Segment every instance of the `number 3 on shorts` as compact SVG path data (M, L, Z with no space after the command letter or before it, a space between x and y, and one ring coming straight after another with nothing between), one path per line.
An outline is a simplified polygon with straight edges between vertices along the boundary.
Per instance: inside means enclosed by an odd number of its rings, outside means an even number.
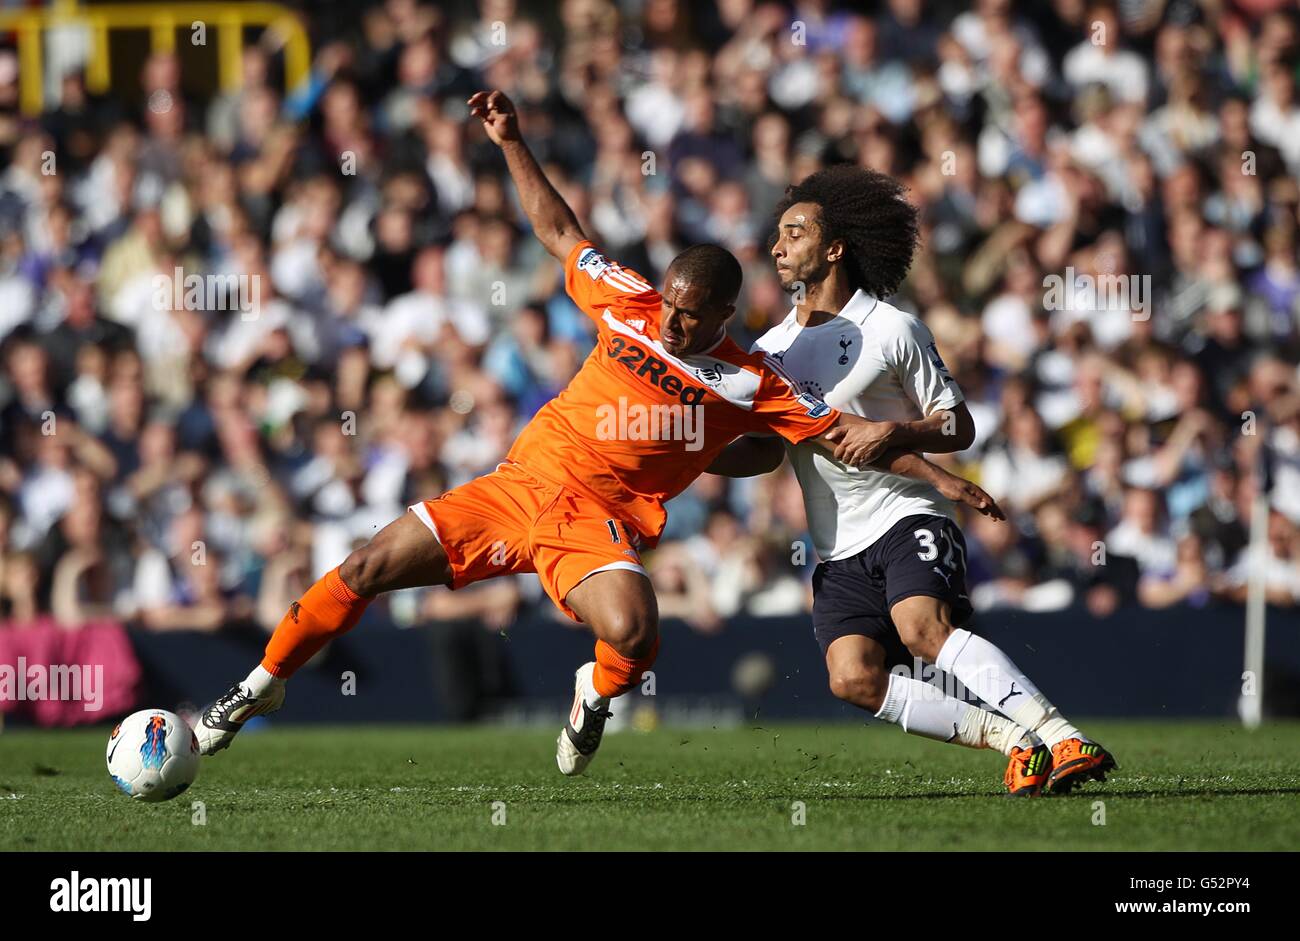
M921 561L928 562L934 561L938 556L938 548L936 544L934 534L931 530L925 529L918 529L912 534L920 543L923 550L917 553L918 557Z

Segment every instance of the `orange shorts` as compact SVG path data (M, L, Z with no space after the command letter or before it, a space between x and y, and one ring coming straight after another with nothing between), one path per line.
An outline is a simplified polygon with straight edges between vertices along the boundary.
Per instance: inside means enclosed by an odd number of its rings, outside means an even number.
M506 462L492 472L453 489L438 498L408 507L431 529L448 556L453 575L452 590L478 581L507 574L536 572L547 595L570 619L581 620L564 602L569 591L596 572L620 569L646 574L640 559L636 534L592 500L558 484L544 481L516 463Z

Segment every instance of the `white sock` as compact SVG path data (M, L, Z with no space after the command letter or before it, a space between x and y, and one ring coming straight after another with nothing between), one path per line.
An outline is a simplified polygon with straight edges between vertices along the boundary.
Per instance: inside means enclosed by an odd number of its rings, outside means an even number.
M251 695L258 698L262 697L277 685L283 686L285 682L284 678L276 677L267 671L259 664L248 676L241 685L245 686L250 691Z
M610 699L599 694L593 685L594 664L590 664L579 671L580 679L584 701L588 707L594 710L608 710Z
M1088 741L1079 730L1062 717L1056 708L1000 649L985 639L963 629L953 631L938 654L935 665L940 669L950 673L984 702L1035 733L1050 747L1065 739L1075 737Z
M1013 748L1032 748L1042 743L1042 739L1036 734L1006 717L975 704L966 704L968 710L961 726L961 737L957 740L972 747L986 747L996 750L1009 757Z
M1036 745L1039 740L1034 734L1007 718L951 696L938 687L909 677L891 673L885 699L875 717L899 726L911 734L973 748L991 748L1008 755L1013 747Z

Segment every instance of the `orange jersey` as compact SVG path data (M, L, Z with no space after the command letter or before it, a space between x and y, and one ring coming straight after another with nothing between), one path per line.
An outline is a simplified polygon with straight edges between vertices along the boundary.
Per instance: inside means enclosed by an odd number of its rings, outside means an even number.
M839 413L797 387L765 353L746 353L725 334L710 349L680 359L667 351L658 338L663 298L642 276L609 260L585 240L574 247L565 262L566 291L598 327L597 345L568 386L536 414L513 445L507 458L543 477L587 495L638 531L648 546L656 542L667 520L663 503L685 489L733 439L750 432L773 431L795 444L826 432L837 420Z

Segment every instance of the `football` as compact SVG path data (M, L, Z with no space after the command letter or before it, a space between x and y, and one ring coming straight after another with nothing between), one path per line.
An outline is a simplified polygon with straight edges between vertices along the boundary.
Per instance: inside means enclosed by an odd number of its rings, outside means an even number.
M164 801L173 798L187 789L197 776L200 757L198 743L192 728L173 712L157 709L148 709L131 714L112 730L107 746L106 759L109 774L121 791L134 799L150 802Z

